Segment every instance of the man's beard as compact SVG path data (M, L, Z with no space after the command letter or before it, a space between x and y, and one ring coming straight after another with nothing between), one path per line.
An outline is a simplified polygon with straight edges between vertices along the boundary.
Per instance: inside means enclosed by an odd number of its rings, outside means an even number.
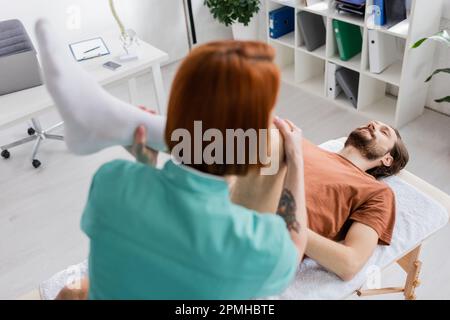
M384 156L387 152L382 147L378 146L376 140L374 132L370 127L365 127L353 130L345 142L345 146L352 146L360 152L362 156L371 161L376 160Z

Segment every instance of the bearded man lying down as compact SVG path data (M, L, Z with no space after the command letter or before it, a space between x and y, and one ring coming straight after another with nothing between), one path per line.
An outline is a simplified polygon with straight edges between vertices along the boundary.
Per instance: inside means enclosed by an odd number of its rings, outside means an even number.
M369 259L377 245L390 245L395 221L395 197L389 186L378 179L397 174L405 167L409 159L408 152L397 130L381 122L371 121L366 125L358 128L351 132L346 141L345 146L339 153L325 151L303 138L304 174L306 205L309 224L307 245L305 254L342 279L348 281L358 273ZM237 178L232 190L232 198L234 202L262 212L277 212L289 223L294 220L287 208L296 206L296 201L282 188L285 170L280 170L276 176L262 176L256 172L252 175Z

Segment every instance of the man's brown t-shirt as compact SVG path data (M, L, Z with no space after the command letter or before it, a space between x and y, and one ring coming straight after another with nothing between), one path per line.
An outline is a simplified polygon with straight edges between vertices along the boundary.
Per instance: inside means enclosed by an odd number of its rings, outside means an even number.
M324 237L338 241L343 240L352 222L356 221L364 224L372 228L379 234L379 244L389 245L391 240L395 221L395 198L393 192L385 183L378 181L372 176L364 172L342 156L322 149L304 139L303 141L306 201L310 229Z

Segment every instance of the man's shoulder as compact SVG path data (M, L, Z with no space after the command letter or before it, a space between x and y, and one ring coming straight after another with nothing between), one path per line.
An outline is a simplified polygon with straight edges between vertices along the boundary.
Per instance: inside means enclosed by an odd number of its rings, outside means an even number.
M377 184L378 188L380 191L381 192L389 193L393 193L393 191L392 189L387 182L383 179L374 179L375 183Z
M371 184L371 198L383 198L387 200L391 200L390 199L394 200L395 198L395 194L391 187L383 180L378 180L374 178L373 177Z
M336 153L329 150L325 147L325 148L321 145L317 145L311 141L305 138L302 139L302 143L304 154L304 156L307 157L313 155L330 154L332 155Z
M321 148L309 140L305 138L302 138L302 143L304 148L312 148L322 150Z

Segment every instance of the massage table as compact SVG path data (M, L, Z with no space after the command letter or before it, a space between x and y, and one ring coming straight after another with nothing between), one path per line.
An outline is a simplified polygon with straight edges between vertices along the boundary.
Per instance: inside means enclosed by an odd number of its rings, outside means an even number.
M416 300L415 289L420 284L419 276L422 263L419 259L420 250L423 242L448 224L450 212L450 196L407 171L403 170L399 175L383 179L394 191L396 198L396 220L391 246L377 246L376 250L364 267L352 280L346 282L341 280L334 274L327 271L311 259L306 258L300 266L293 283L280 295L268 299L345 299L356 294L360 296L378 295L392 293L401 293L406 300ZM379 277L379 273L394 263L398 263L405 273L405 281L402 287L370 288L365 288L366 284L371 284L371 277ZM346 138L328 141L319 146L325 149L334 152L341 150L344 145Z
M403 170L399 175L384 180L393 190L396 196L397 215L391 246L378 246L364 268L350 281L342 281L334 274L327 271L311 259L307 258L301 264L291 285L280 295L264 298L269 300L280 299L344 299L355 294L359 296L377 295L391 293L400 293L408 300L416 299L415 290L420 283L419 276L422 263L419 259L420 250L424 241L444 227L448 222L450 211L450 196L407 171ZM80 264L72 266L58 273L48 280L42 283L39 288L19 299L53 299L69 278L73 279L75 275L84 275L87 271L87 262L85 261ZM372 288L364 288L378 276L381 271L394 263L398 263L405 273L405 281L402 287ZM342 148L346 138L329 141L319 146L329 151L336 152Z

